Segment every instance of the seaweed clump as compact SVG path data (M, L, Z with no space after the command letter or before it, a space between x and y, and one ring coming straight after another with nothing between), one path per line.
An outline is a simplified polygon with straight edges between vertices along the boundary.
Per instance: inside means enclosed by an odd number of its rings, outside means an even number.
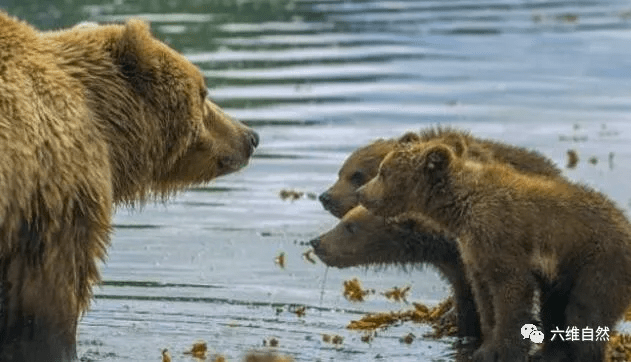
M370 313L365 315L359 320L351 321L347 327L352 330L373 331L379 329L385 329L393 325L397 325L409 321L420 323L429 323L434 330L425 337L438 338L445 336L455 336L457 333L457 326L450 321L443 317L453 306L453 300L449 298L434 307L430 308L423 304L419 303L412 303L414 308L400 311L394 311L378 313Z

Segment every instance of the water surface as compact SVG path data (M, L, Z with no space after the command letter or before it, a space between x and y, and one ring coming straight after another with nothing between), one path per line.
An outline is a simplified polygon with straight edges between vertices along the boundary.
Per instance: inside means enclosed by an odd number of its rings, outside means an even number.
M358 305L342 298L342 281L358 275L366 287L381 291L394 286L412 285L409 300L435 305L450 292L433 270L368 269L330 270L322 290L325 267L305 262L300 255L308 248L300 244L333 226L337 221L309 197L290 202L279 199L278 192L285 188L318 194L334 182L339 165L352 150L378 137L389 137L430 125L454 125L472 130L475 134L538 149L563 167L567 149L577 149L581 160L577 169L566 171L567 176L587 183L609 194L625 210L629 207L631 164L631 90L631 4L618 1L319 0L252 0L111 2L60 0L47 2L0 0L1 7L43 29L66 27L81 21L120 22L132 16L148 19L155 34L188 57L203 70L212 98L230 114L252 126L261 136L261 145L247 169L184 193L163 205L149 205L140 210L118 210L110 258L103 268L104 284L96 290L95 302L80 324L80 356L87 361L158 361L162 348L169 348L175 360L191 360L181 353L196 339L206 340L212 349L234 361L272 336L280 340L278 351L294 356L297 361L419 361L452 361L454 339L431 340L421 336L430 330L422 325L404 324L379 333L370 345L360 341L360 335L344 327L365 312L406 308L377 295ZM322 342L321 333L342 335L345 339L341 348ZM279 268L273 260L281 252L287 253L286 269ZM411 345L400 344L399 337L411 332L418 337ZM302 319L290 312L297 304L308 307ZM596 165L586 161L595 156Z

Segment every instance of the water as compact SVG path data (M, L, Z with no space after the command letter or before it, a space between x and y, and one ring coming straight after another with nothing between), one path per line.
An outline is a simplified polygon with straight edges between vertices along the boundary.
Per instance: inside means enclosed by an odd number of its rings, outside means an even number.
M564 166L567 149L577 149L581 160L577 169L566 171L567 176L590 184L608 194L627 210L631 194L627 180L631 172L631 53L631 4L620 1L533 1L385 0L321 1L258 0L109 2L61 0L47 2L0 0L1 7L43 29L66 27L81 21L120 21L135 15L149 20L156 35L184 54L204 71L212 98L233 116L254 127L261 136L261 145L247 170L182 194L165 205L150 205L141 210L118 210L110 258L103 268L104 284L96 292L93 306L80 323L79 354L87 361L158 361L162 348L168 348L176 361L191 360L182 354L197 339L205 340L213 350L236 362L250 349L262 347L263 339L278 338L278 352L292 355L297 361L418 361L450 361L454 353L453 339L432 340L420 337L429 330L425 325L404 324L380 333L370 345L360 341L360 334L344 329L348 322L367 312L405 308L376 294L361 304L348 303L341 295L342 282L357 275L367 287L382 291L393 286L413 285L409 300L435 305L450 292L432 270L329 270L320 303L322 279L326 270L321 263L313 265L300 258L307 247L301 244L337 223L315 200L282 201L277 195L283 187L317 194L334 182L339 165L352 150L378 137L389 137L437 123L464 127L479 135L537 149ZM322 342L323 332L346 337L341 348ZM279 252L286 252L287 264L284 270L273 263ZM410 345L400 344L399 338L412 331L418 338ZM297 304L308 307L302 319L289 310ZM595 166L586 161L593 156L599 161ZM613 167L606 161L613 152Z

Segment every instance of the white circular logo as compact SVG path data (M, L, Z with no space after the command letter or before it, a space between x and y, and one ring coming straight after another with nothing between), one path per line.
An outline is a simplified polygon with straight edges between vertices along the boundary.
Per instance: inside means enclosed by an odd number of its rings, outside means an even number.
M539 344L543 342L544 338L544 336L543 332L536 330L530 334L530 338L532 342Z
M535 325L531 324L525 324L521 329L521 333L524 339L528 338L533 342L538 344L542 343L544 339L544 335L543 332L539 331Z

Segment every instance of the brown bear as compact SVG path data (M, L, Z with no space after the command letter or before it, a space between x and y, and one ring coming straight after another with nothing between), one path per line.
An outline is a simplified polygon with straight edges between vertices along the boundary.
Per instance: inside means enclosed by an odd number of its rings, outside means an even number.
M488 139L480 139L465 131L446 127L429 127L417 133L409 132L398 138L388 139L379 139L354 151L345 161L338 173L338 178L332 186L318 197L325 209L340 219L351 209L358 205L356 190L374 177L383 158L399 144L404 143L426 142L432 140L440 139L450 143L464 143L467 147L467 152L469 157L480 160L495 160L499 162L504 162L524 172L555 176L560 176L561 172L552 161L535 151Z
M382 228L384 222L364 211L358 211L346 218L334 229L326 234L328 242L324 243L322 238L317 238L312 241L315 253L329 266L345 267L339 262L357 265L396 263L427 263L435 266L453 287L457 314L458 336L480 338L480 332L478 320L471 290L464 274L456 274L464 269L458 254L447 253L435 254L435 250L454 250L455 240L436 235L430 237L431 229L424 231L425 221L415 227L419 232L415 237L408 226L406 233L395 232L393 227ZM353 152L345 162L340 170L337 182L319 197L325 208L336 216L341 217L358 204L356 190L377 174L379 164L387 154L401 144L405 144L441 140L456 146L464 145L468 157L487 162L494 160L505 163L523 172L560 177L561 171L547 158L537 152L492 140L478 138L466 132L457 129L436 127L423 130L419 133L409 132L397 139L378 140ZM406 255L408 249L395 250L396 248L409 245L412 240L417 240L417 255ZM340 231L350 224L355 225L359 232L343 234L335 231ZM381 256L385 248L392 248L387 257ZM448 244L439 246L428 243L428 240ZM332 256L343 250L345 255ZM414 218L410 218L407 222L414 224ZM403 240L394 240L401 236ZM426 246L432 250L423 250ZM396 254L401 259L395 260ZM435 260L441 260L440 265Z
M42 32L0 10L0 192L0 361L68 361L76 358L75 342L78 317L88 309L94 283L99 283L98 263L104 258L110 241L112 213L115 205L131 204L155 198L162 199L191 185L205 182L245 167L258 141L258 135L247 127L230 119L207 98L207 89L201 71L184 57L153 37L147 24L139 20L130 20L124 25L82 26L67 30Z
M310 241L316 255L327 265L340 268L368 265L400 265L404 267L410 266L433 265L453 288L457 307L456 321L458 328L458 335L462 337L476 337L480 335L479 324L471 289L466 278L455 237L451 237L432 220L427 218L422 221L415 219L408 224L399 219L394 223L387 223L383 217L374 216L360 204L349 211L333 229Z
M462 156L464 147L453 148L438 140L393 150L382 162L377 176L357 191L360 202L376 215L393 216L405 213L419 213L433 219L443 228L456 235L461 254L480 312L483 343L473 356L473 361L527 361L531 342L520 335L521 326L533 320L533 299L540 284L542 322L546 338L552 338L552 329L577 327L580 331L586 328L612 328L625 311L631 296L631 226L623 213L607 197L587 187L560 178L521 173L503 163L481 163ZM545 343L538 357L545 361L603 361L605 341L562 341L558 338L554 343Z

